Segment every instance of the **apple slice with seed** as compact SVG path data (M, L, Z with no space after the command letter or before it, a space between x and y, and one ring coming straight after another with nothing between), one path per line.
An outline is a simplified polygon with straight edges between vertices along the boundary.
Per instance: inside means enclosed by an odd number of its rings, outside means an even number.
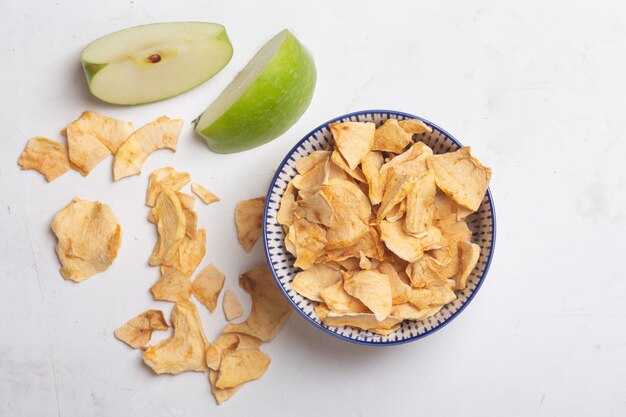
M208 80L221 70L229 61L232 55L232 46L223 26L215 23L195 22L175 22L150 24L128 28L105 36L89 44L81 53L81 60L87 79L91 93L100 99L110 103L128 105L157 101L178 95Z

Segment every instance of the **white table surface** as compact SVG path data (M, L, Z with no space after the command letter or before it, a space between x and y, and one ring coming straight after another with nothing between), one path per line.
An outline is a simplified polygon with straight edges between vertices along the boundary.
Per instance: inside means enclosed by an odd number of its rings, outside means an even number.
M0 139L4 150L0 154L0 416L162 416L255 415L345 416L412 415L435 416L626 416L626 220L626 120L624 113L626 90L626 7L624 2L502 2L400 2L394 7L371 1L260 2L158 1L3 0L0 18ZM236 201L264 194L276 166L292 145L313 127L342 113L373 108L397 109L422 116L448 129L494 171L492 189L499 219L495 258L485 284L469 307L448 327L416 343L384 348L355 346L325 335L294 313L278 337L262 348L273 358L270 369L260 381L250 383L219 409L213 401L205 373L157 377L141 362L141 354L113 338L113 329L147 308L163 308L168 316L171 304L153 301L148 289L159 273L146 264L156 237L143 202L148 173L167 164L187 172L223 199L209 208L198 203L199 224L208 230L207 262L215 262L228 276L226 287L235 290L248 308L248 299L237 284L237 274L264 261L260 242L249 255L237 244L232 216ZM144 23L183 20L217 21L225 25L235 49L231 63L213 79L186 94L163 102L127 108L108 105L90 97L77 57L86 43L113 30ZM213 155L192 133L191 121L212 101L264 42L283 28L290 28L315 55L319 82L309 110L285 135L261 148L234 155ZM36 171L21 172L15 163L28 138L39 134L61 140L58 131L87 108L142 124L164 114L186 120L177 153L157 152L145 162L143 175L112 183L110 158L101 163L86 179L72 171L48 185ZM119 257L107 271L79 284L62 280L49 223L56 212L76 196L110 204L124 229ZM225 322L221 310L212 315L203 307L199 308L209 339L215 339Z

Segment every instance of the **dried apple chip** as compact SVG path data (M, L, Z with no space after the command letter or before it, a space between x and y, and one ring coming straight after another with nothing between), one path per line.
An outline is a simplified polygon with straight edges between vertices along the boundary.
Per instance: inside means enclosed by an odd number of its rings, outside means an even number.
M242 323L229 323L224 330L225 333L241 333L256 337L262 341L266 342L274 338L286 322L291 313L291 308L287 301L274 281L273 277L267 265L263 265L246 272L240 276L239 281L240 285L245 291L249 293L252 299L252 307L251 312L246 321Z
M243 248L249 253L252 248L261 235L262 231L262 220L265 202L265 197L258 197L256 198L241 201L236 205L235 212L235 221L238 239Z
M166 322L162 311L151 309L143 312L132 319L122 326L116 329L114 333L116 338L127 344L133 348L141 348L149 343L153 330L167 330L169 327Z
M329 229L326 235L328 249L342 248L351 245L368 232L369 228L366 223L369 219L371 215L371 205L367 196L353 183L347 180L335 179L331 179L328 186L323 190L334 211L333 227Z
M391 169L398 175L417 177L428 169L427 160L434 154L428 146L421 142L415 142L408 150L392 159L381 167L380 173L383 179L386 179Z
M280 207L277 213L277 219L278 223L284 226L289 226L293 224L294 220L294 215L293 211L295 207L296 197L293 193L289 193L284 195L280 203Z
M384 190L385 182L382 177L380 171L384 163L384 160L381 152L369 152L361 161L362 170L368 183L368 195L372 205L378 205L382 200Z
M462 206L473 211L477 211L484 197L491 178L491 169L482 165L477 159L472 156L470 147L464 147L454 152L432 156L428 160L428 167L434 170L436 183L439 188L452 198L456 202Z
M213 264L209 264L198 273L192 284L192 292L194 296L212 312L215 310L219 295L223 287L225 280L224 274Z
M162 265L173 267L180 271L187 277L191 276L199 265L206 252L206 229L198 229L191 238L186 235L173 256L162 263Z
M157 150L166 148L176 152L178 138L183 125L183 121L179 119L170 119L166 116L162 116L156 120L143 126L132 133L120 147L115 155L113 163L113 176L115 181L125 177L140 174L142 166L144 162L150 154ZM69 141L69 129L68 131L68 143ZM71 158L71 148L70 146L70 160Z
M220 405L224 402L231 398L237 391L241 387L239 386L235 387L226 389L221 389L216 386L216 384L218 377L218 371L210 370L209 373L209 378L211 387L211 391L218 405Z
M68 152L71 165L79 171L83 176L87 176L90 171L103 159L112 154L116 154L122 143L126 140L133 129L132 123L104 116L94 112L86 111L76 120L69 124L66 128L67 139L69 152Z
M311 267L322 253L327 241L326 236L326 230L318 224L312 223L305 219L294 219L296 261L293 266L305 269Z
M415 186L417 180L416 178L398 174L393 171L392 172L391 178L385 189L383 196L377 215L377 219L380 220L387 218L394 208L402 202L412 190Z
M401 127L396 119L388 119L385 123L376 129L375 134L374 143L371 150L390 152L397 154L402 153L404 149L411 141L411 134L408 133Z
M197 183L192 183L191 188L192 192L198 196L207 206L220 200L220 198L211 192L201 185Z
M439 260L429 255L425 255L417 261L410 264L406 267L406 273L410 280L410 283L413 288L421 288L444 284L447 277L446 274L446 265L441 263Z
M228 321L236 319L242 316L244 312L242 307L237 298L236 294L230 290L226 290L223 299L222 304L225 316Z
M182 300L187 300L191 296L192 286L188 277L181 272L174 268L165 268L161 277L150 289L155 300L159 300L175 302Z
M180 200L174 191L166 189L158 196L155 207L152 213L152 217L157 224L158 239L149 262L152 266L159 265L173 257L178 250L185 237L186 229L186 219Z
M348 164L351 170L356 169L361 161L371 149L374 143L375 128L375 124L368 122L339 122L330 124L329 128L334 138L337 147Z
M436 306L442 306L456 299L456 295L452 289L447 285L440 285L427 288L413 289L410 294L409 299L409 303L420 309Z
M477 263L480 255L480 246L474 243L463 241L458 243L458 247L460 260L459 270L456 276L454 277L456 290L463 290L466 285L467 279Z
M434 216L436 188L434 175L433 171L428 170L419 177L413 188L407 196L407 209L404 227L406 232L412 234L418 234L423 232L432 225Z
M315 167L319 165L320 162L325 162L329 160L332 151L323 150L315 151L311 153L307 156L300 159L296 162L296 169L298 173L302 175L305 174Z
M333 151L331 156L331 160L336 166L340 168L344 171L351 177L360 182L367 182L366 178L364 174L360 168L351 169L348 164L342 155L341 155L337 150Z
M348 294L344 288L342 281L339 281L334 284L320 291L320 297L330 310L336 313L342 314L353 313L371 313L371 311L358 299Z
M205 359L205 351L209 347L209 343L204 333L198 313L193 303L188 300L179 300L172 309L171 323L175 333L169 338L162 341L158 345L148 347L143 354L144 361L155 373L160 374L164 373L177 374L187 371L200 371L204 372L208 370Z
M235 333L222 333L218 339L206 350L205 355L206 363L209 369L217 371L220 367L222 358L225 352L235 350L240 342L239 335Z
M187 173L183 172L177 172L173 167L164 167L155 170L150 174L146 196L146 205L154 208L157 198L163 190L168 189L174 191L178 191L191 180L191 176Z
M405 320L409 320L420 321L424 320L432 316L441 310L442 306L430 307L419 309L409 303L405 303L403 304L395 305L392 310L391 315L398 318Z
M428 133L432 132L432 129L420 120L416 119L406 119L399 122L399 126L403 129L410 134L417 134Z
M402 226L402 222L396 222L392 223L385 221L380 221L381 239L389 250L399 257L409 262L414 262L423 256L423 250L419 239L405 233Z
M344 279L344 288L348 294L358 299L373 312L378 321L382 321L390 315L392 306L392 295L390 281L386 275L374 270L363 270L356 273L346 273L342 274Z
M27 144L18 161L18 165L24 170L35 170L43 175L48 183L67 172L70 168L67 148L63 145L50 139L42 137L33 137Z
M82 281L108 268L116 257L121 241L121 228L109 206L104 203L81 200L76 197L73 201L57 213L52 222L52 229L58 240L56 247L56 252L62 265L60 272L63 278L77 282Z
M311 169L303 174L297 174L290 183L298 190L305 190L321 186L327 184L329 179L329 160L322 160Z
M378 321L374 314L370 313L344 314L339 314L332 311L329 311L322 323L332 327L345 326L350 326L359 328L365 330L369 330L373 331L378 330L390 330L403 320L392 316L387 317L382 321Z
M307 269L297 273L291 283L291 289L307 299L314 301L322 301L320 293L322 290L342 280L340 271L335 270L328 266L323 264L316 264Z
M226 353L222 359L217 380L215 386L221 389L232 388L240 385L246 382L260 378L267 370L271 362L270 358L259 350L255 349L243 349Z
M325 193L319 191L314 194L296 202L293 211L296 217L307 220L310 222L320 224L328 227L332 226L332 223L334 215L334 211Z
M382 274L386 275L388 279L390 284L392 304L395 305L405 303L408 301L411 288L407 283L403 282L398 273L392 265L383 261L377 268Z

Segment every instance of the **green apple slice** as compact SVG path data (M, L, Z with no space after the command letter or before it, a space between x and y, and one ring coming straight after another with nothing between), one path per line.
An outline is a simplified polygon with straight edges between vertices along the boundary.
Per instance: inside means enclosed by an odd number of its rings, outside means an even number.
M262 47L245 67L198 119L196 126L196 132L204 137L210 149L219 153L231 153L250 149L265 143L279 136L286 131L297 121L307 108L312 98L316 82L316 68L312 57L302 44L287 30L283 30Z
M150 24L128 28L105 36L89 44L81 53L81 59L91 94L108 103L129 105L156 101L178 95L208 80L222 69L229 61L232 55L232 46L223 26L215 23L195 22L175 22Z

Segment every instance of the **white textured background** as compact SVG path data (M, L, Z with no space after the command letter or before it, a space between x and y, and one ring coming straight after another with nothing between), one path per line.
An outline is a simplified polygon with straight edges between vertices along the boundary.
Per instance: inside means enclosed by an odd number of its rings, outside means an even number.
M430 416L622 416L626 415L626 220L626 116L626 3L618 1L522 2L482 1L450 2L407 1L403 2L275 1L67 1L3 0L0 15L0 256L0 416L115 416L302 415L380 416L395 413ZM206 208L199 202L200 222L209 232L206 262L214 262L229 276L226 285L248 301L236 283L237 274L263 260L260 243L249 256L237 245L232 217L237 200L264 194L275 167L295 142L315 126L342 113L371 108L396 109L423 116L450 131L495 171L492 184L498 219L497 251L488 278L474 302L448 327L416 343L388 348L370 348L347 344L323 334L294 314L280 335L263 348L274 360L265 377L244 387L226 405L216 408L205 375L155 376L141 363L140 354L113 338L113 329L146 308L170 306L152 301L148 289L159 274L146 265L156 235L143 202L148 173L166 164L185 171L222 197L221 203ZM185 124L176 155L162 150L147 159L143 175L112 184L110 158L99 165L86 179L73 171L48 185L37 172L20 172L16 161L27 139L38 134L60 139L57 131L87 108L143 124L163 114L191 121L211 102L262 44L282 28L290 28L315 55L319 80L312 104L300 121L280 139L253 151L227 156L210 153ZM226 26L236 51L229 65L209 82L183 95L163 102L128 108L110 106L93 99L87 91L77 56L88 42L113 30L144 23L179 20L217 21ZM61 279L49 225L54 214L75 196L109 203L124 227L119 257L110 269L79 285ZM208 336L214 339L225 323L220 310L212 315L200 308Z

